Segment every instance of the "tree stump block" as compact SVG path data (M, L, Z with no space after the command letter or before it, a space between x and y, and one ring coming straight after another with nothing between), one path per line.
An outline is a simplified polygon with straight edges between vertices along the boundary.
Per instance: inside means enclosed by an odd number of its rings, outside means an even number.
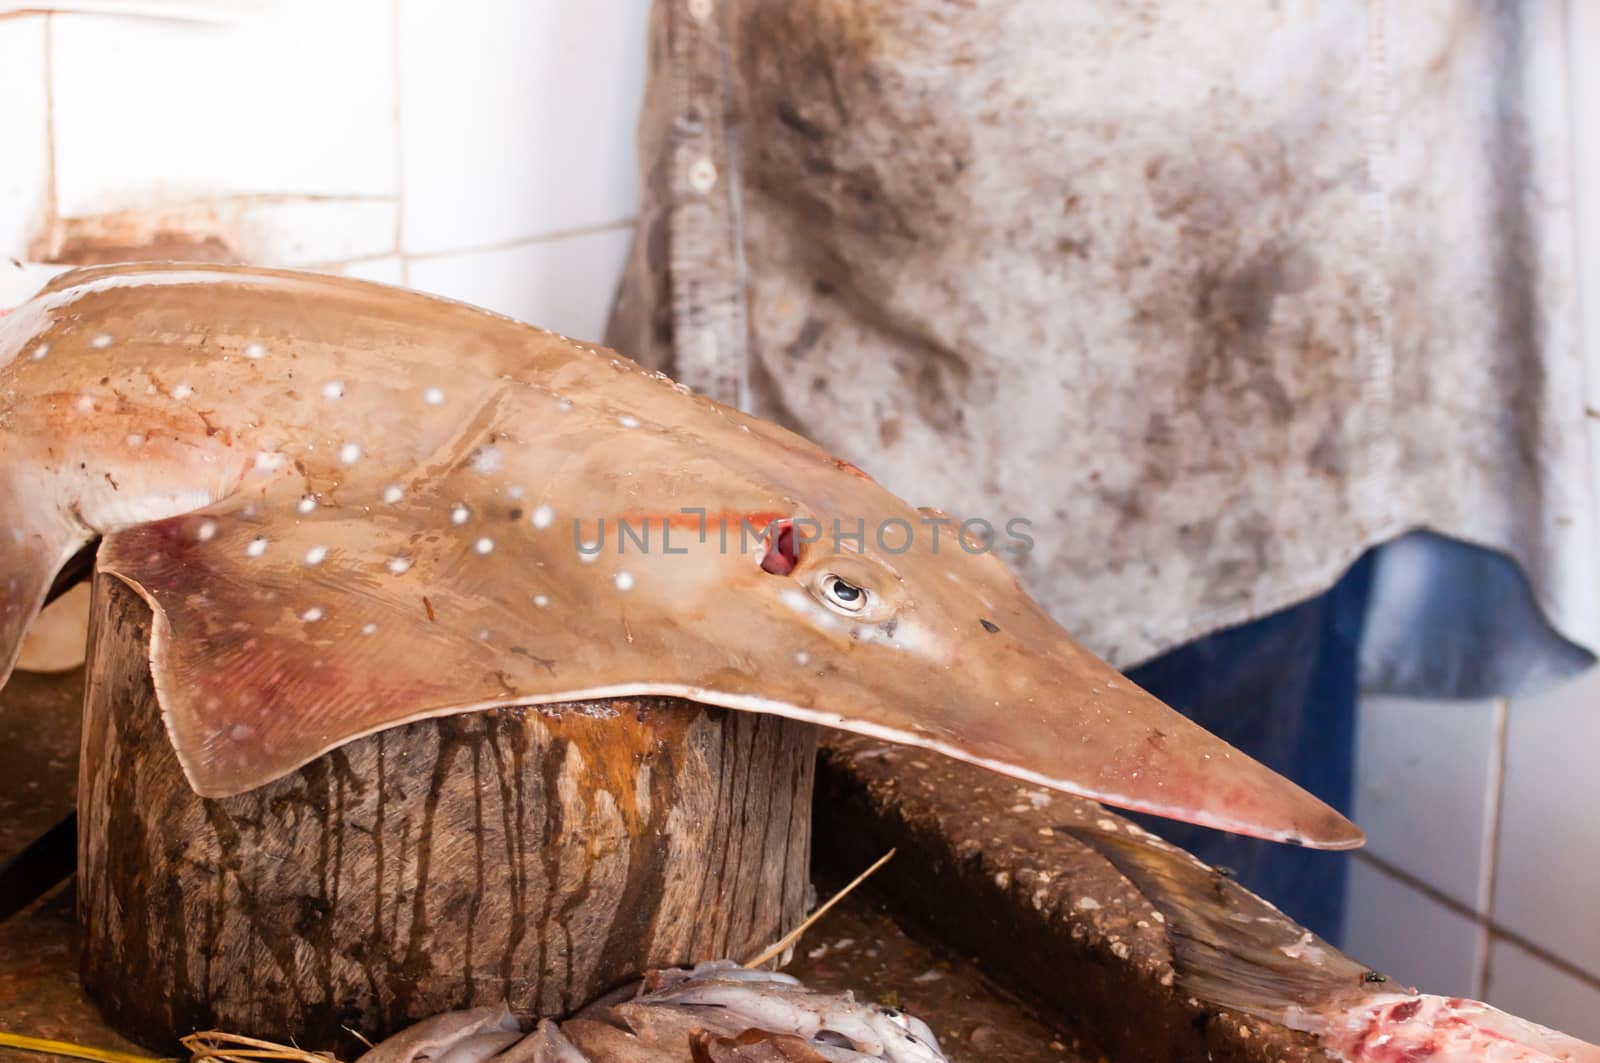
M807 725L668 698L630 698L484 711L403 725L351 742L275 783L226 800L201 799L187 784L163 728L147 665L151 615L143 600L115 578L96 577L80 772L78 909L84 985L115 1027L134 1039L164 1050L187 1031L213 1027L315 1047L357 1049L346 1027L375 1040L439 1011L507 1000L522 1015L562 1015L647 968L719 957L748 958L798 922L806 903L815 730Z

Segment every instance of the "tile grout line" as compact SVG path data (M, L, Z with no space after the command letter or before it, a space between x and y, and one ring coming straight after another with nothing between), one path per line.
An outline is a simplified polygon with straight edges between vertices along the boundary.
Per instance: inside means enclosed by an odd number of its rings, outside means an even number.
M492 243L422 252L414 252L402 255L408 262L423 261L474 254L481 254L515 249L527 246L630 229L637 223L637 217L631 216L626 218L567 229L551 231L531 236L516 237Z
M422 261L511 250L573 238L629 229L636 224L637 218L629 218L594 226L517 239L495 244L462 247L409 255L398 255L385 251L348 258L295 263L291 268L328 272L340 270L353 265L378 261L388 258L396 258L404 265L409 262ZM409 273L404 282L409 285Z
M404 179L404 131L402 117L402 23L401 0L391 0L390 9L392 39L391 48L391 65L394 136L395 220L393 253L399 257L401 284L410 287L410 262L404 251L405 186Z
M1395 881L1482 928L1498 939L1513 945L1542 962L1590 988L1600 990L1600 972L1591 972L1537 944L1518 933L1500 925L1429 883L1381 858L1364 851L1351 854L1355 859L1363 862Z
M1493 714L1493 740L1491 746L1487 791L1488 805L1484 819L1481 842L1482 860L1476 900L1481 919L1478 947L1477 990L1481 998L1487 998L1492 971L1492 951L1495 890L1498 878L1499 846L1502 827L1509 715L1509 697L1495 698Z

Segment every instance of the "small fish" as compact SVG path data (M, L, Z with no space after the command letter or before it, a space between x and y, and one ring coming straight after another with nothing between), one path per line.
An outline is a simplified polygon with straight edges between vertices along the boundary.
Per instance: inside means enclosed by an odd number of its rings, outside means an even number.
M1042 786L1230 831L1333 849L1360 845L1362 834L1334 810L1175 713L1074 642L1021 588L1005 563L795 434L712 402L615 354L452 302L390 287L314 274L240 267L127 265L63 273L0 324L0 681L61 567L98 538L97 567L142 594L154 613L149 663L165 723L186 777L201 796L230 796L262 785L353 739L400 723L501 705L654 694L805 720L931 750Z
M1161 912L1171 944L1179 989L1214 1007L1261 1018L1318 1036L1325 1053L1350 1063L1600 1063L1600 1048L1473 1000L1394 990L1386 977L1363 966L1296 925L1264 901L1176 847L1132 827L1116 832L1074 825L1060 828L1104 855Z
M642 982L589 1006L559 1025L544 1019L524 1038L516 1019L504 1005L448 1013L425 1020L383 1041L358 1059L357 1063L617 1063L641 1061L735 1063L773 1061L796 1063L943 1063L947 1060L927 1024L899 1009L859 1002L849 993L829 994L812 991L787 974L744 968L730 961L711 961L693 968L650 972Z

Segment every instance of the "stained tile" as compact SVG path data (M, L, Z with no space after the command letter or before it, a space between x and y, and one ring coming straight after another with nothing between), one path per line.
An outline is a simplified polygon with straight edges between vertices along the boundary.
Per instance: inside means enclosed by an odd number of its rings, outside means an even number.
M1351 860L1347 897L1344 951L1356 959L1422 991L1444 995L1480 996L1478 977L1486 933L1479 924L1361 859Z
M466 301L538 326L581 339L597 341L601 338L633 233L627 227L574 237L530 243L507 249L412 260L409 267L410 286Z
M400 81L405 251L426 253L492 245L617 221L635 214L637 180L634 139L643 86L648 0L614 0L593 4L485 0L466 6L443 0L400 0Z
M1592 670L1540 697L1512 700L1508 721L1506 763L1494 909L1495 921L1585 970L1600 972L1600 769L1600 668Z
M46 97L45 22L43 15L0 20L0 136L0 232L0 257L24 259L29 241L43 226L47 209L49 182Z
M1600 978L1593 982L1580 980L1511 943L1497 940L1492 946L1486 1001L1501 1009L1592 1043L1600 1044Z
M1484 877L1487 817L1491 814L1492 765L1494 758L1495 703L1432 701L1368 695L1359 704L1354 819L1369 834L1368 851L1474 910L1481 910L1480 885Z
M395 194L393 12L388 0L284 0L231 24L219 25L98 15L56 16L53 29L56 154L60 208L65 214L90 215L156 202L180 202L242 194L380 197Z

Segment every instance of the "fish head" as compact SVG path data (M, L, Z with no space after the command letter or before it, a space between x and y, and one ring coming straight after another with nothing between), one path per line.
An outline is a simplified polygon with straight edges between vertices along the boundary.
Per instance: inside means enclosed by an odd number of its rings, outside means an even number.
M678 510L673 549L637 559L629 579L642 593L629 607L635 630L649 630L653 653L715 660L688 696L803 719L932 750L1027 782L1137 810L1243 834L1317 847L1348 848L1361 844L1362 832L1326 804L1169 708L1077 642L1027 593L1005 558L1025 553L1032 535L1025 522L958 521L935 510L912 508L855 468L794 441L776 438L759 469L719 463L714 482L673 484ZM717 510L686 504L700 491L734 505ZM635 609L653 599L649 615ZM748 491L729 494L740 481Z

